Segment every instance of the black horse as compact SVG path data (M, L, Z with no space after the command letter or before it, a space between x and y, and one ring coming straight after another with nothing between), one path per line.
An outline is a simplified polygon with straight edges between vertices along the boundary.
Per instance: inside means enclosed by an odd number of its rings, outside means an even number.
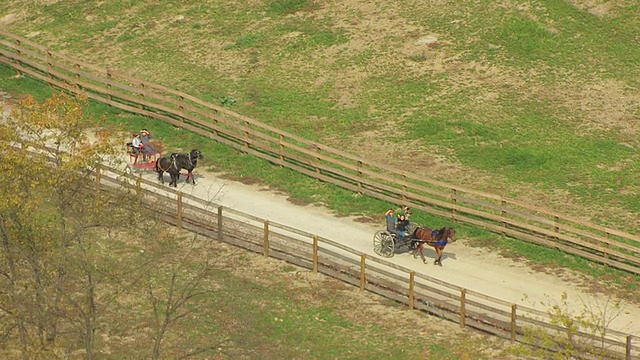
M174 153L169 157L162 157L156 161L155 168L158 173L158 180L164 184L163 174L167 171L170 175L171 179L169 186L177 187L177 183L182 169L186 169L188 172L186 176L188 181L190 177L194 186L196 183L192 173L193 169L196 167L198 159L202 159L203 157L202 153L197 149L193 149L190 153Z

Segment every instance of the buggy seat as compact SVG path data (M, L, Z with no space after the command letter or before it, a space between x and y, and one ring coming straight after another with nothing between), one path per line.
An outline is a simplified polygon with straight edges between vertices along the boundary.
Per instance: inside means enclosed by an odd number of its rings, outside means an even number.
M141 151L137 151L133 148L132 143L127 143L128 152L132 166L138 164L138 160L140 155L144 155L142 156L147 158L147 162L154 162L162 156L162 140L151 140L150 142L152 146L153 150L149 152Z

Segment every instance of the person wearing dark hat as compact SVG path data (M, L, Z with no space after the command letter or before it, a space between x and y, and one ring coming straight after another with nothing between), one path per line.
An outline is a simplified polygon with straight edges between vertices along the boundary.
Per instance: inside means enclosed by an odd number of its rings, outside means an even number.
M148 155L152 155L156 152L155 148L151 142L150 140L152 136L147 129L143 128L140 132L140 139L142 143L143 147L142 148L143 157L143 161L147 161L147 159Z
M397 219L394 215L394 210L391 208L385 212L386 226L386 230L390 233L394 234L398 236L402 236L400 232L397 228Z
M409 218L411 214L410 208L405 204L398 212L396 223L397 229L401 232L401 236L405 237L409 235L410 225Z

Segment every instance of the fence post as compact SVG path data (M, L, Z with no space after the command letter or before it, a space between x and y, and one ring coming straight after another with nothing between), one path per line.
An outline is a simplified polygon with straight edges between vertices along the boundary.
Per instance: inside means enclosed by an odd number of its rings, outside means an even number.
M358 166L357 171L358 175L357 188L357 193L358 195L362 195L362 182L361 180L363 176L362 168L362 164L363 165L361 160L358 160Z
M47 50L47 73L48 77L50 80L53 79L52 70L53 70L53 66L52 61L53 63L51 52Z
M214 115L217 115L215 110L212 110L213 114L212 116L214 140L217 142L219 142L219 134L218 127L219 123L218 118Z
M410 272L409 281L409 309L412 310L414 309L414 283L415 271L411 271L413 272Z
M180 102L179 108L180 112L184 113L185 105L185 100L184 96L179 96ZM183 123L185 122L185 118L182 116L180 116L180 118Z
M609 258L608 252L609 252L610 245L609 241L607 241L606 243L605 241L605 246L603 251L604 259L604 267L606 268L608 264L607 263L607 262ZM610 234L608 231L605 231L605 238L608 240L609 240Z
M625 360L630 360L632 359L632 355L631 351L632 347L632 335L627 335L626 342L626 353Z
M182 200L183 194L180 190L178 193L177 200L177 227L181 229L182 227Z
M20 49L17 48L16 51L17 57L19 58L21 57L21 53ZM21 46L21 41L16 39L15 41L18 48L19 47ZM22 67L22 63L19 59L15 61L17 62L18 67ZM18 69L16 69L18 77L23 75L21 71Z
M502 222L503 226L506 230L507 227L506 216L506 209L505 211L506 202L505 200L501 200L501 210ZM502 237L506 236L506 232L503 231L502 235L504 236Z
M317 235L313 235L313 270L314 274L317 274L318 272L318 237Z
M106 68L106 77L108 81L106 85L107 93L108 104L111 106L112 106L111 102L113 99L111 93L112 86L110 82L111 78L112 80L112 75L109 68Z
M365 277L366 275L365 270L365 266L366 254L362 253L364 254L361 254L361 260L360 279L360 290L363 291L365 290Z
M223 238L223 222L222 220L223 208L222 206L218 206L217 213L217 225L218 229L217 240L221 241Z
M74 78L74 84L73 84L75 89L78 90L80 89L80 84L79 86L78 81L80 81L80 76L79 72L81 67L79 66L81 65L76 63L74 67L75 67L76 71Z
M315 168L316 174L320 174L320 170L319 166L321 161L319 154L321 149L320 149L319 145L315 145L316 154L316 166Z
M264 224L263 229L264 227L263 240L263 253L265 257L269 257L269 220L264 220Z
M139 175L136 180L136 191L138 199L138 203L140 204L142 199L141 200L142 195L141 186L141 178L142 174L139 174Z
M97 195L98 193L99 195L101 183L101 167L99 163L96 169L95 191Z
M144 107L142 103L144 100L145 96L143 92L144 90L145 92L145 85L144 83L140 83L140 88L139 99L138 108L142 110Z
M514 342L516 337L516 310L517 306L516 304L512 304L511 309L511 342Z
M457 190L454 188L451 189L452 193L452 220L455 224L457 221L456 219L457 211L456 207L457 203Z
M465 299L466 297L466 289L462 288L461 290L460 301L460 327L463 328L465 327L466 317Z
M401 199L402 203L405 203L407 199L406 193L407 189L406 185L403 184L402 187L402 197ZM406 183L407 179L406 175L404 174L403 173L402 178L403 183Z
M248 154L249 144L249 140L250 136L249 131L250 127L249 126L249 122L247 121L245 121L245 126L244 137L245 141L244 142L244 146L245 150L242 151L246 154Z
M283 165L282 165L284 162L284 136L285 135L279 134L279 152L280 166L282 169Z

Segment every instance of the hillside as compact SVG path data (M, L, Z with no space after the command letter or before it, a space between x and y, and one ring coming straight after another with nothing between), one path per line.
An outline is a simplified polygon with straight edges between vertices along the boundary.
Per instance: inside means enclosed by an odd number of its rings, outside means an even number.
M78 1L7 1L0 4L0 24L7 30L83 60L176 88L297 134L373 160L388 162L418 174L508 196L634 233L640 228L639 165L640 95L640 50L637 46L640 24L637 2L629 0L494 2L392 1L373 3L354 1L328 2L300 0L233 2L203 1L174 4L120 0L94 3Z

